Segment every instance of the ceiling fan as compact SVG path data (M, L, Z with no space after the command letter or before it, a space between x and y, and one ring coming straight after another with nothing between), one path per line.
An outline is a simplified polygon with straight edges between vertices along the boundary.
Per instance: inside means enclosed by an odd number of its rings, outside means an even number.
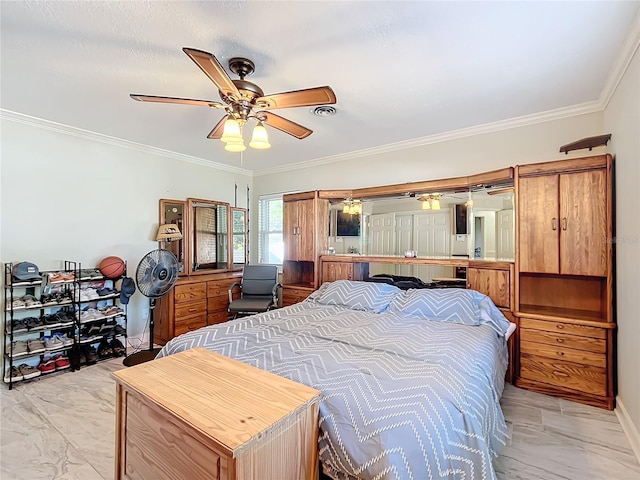
M313 131L267 110L296 107L336 104L335 94L329 86L325 86L266 95L259 86L244 79L254 71L256 65L248 58L236 57L229 59L229 69L240 77L238 80L232 80L215 56L207 52L186 47L182 49L218 88L222 102L206 100L133 94L129 95L135 100L148 102L181 104L203 106L225 110L226 114L209 133L207 138L220 139L226 143L225 149L231 151L243 151L245 147L240 128L251 118L255 118L257 122L250 145L255 148L270 148L264 124L300 139L308 137Z

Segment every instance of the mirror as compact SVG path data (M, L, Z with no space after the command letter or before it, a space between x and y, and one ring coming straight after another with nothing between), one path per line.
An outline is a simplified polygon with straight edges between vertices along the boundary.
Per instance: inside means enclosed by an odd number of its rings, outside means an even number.
M247 210L243 208L232 207L230 208L231 214L232 236L232 244L231 248L232 254L232 268L237 270L242 269L247 259L248 244L247 239Z
M211 272L217 270L227 270L229 266L229 205L221 202L189 198L188 205L190 230L188 242L189 273Z
M404 256L406 251L414 251L417 257L439 259L462 258L513 261L515 231L512 182L495 186L459 189L454 191L402 194L390 197L362 199L361 214L351 215L343 212L344 202L336 201L330 206L329 223L329 252L337 254L357 254L369 256ZM424 266L396 265L392 271L387 271L392 266L380 264L382 271L370 273L389 273L399 275L409 275L408 270L425 270L425 275L410 274L426 281L431 277L454 278L450 267L430 267L428 274Z
M166 224L175 224L183 235L183 239L168 242L166 241L159 241L160 248L164 248L173 252L179 260L180 264L179 270L180 274L185 274L185 249L184 247L187 234L185 227L187 224L185 213L186 201L166 199L160 199L159 210L159 225Z

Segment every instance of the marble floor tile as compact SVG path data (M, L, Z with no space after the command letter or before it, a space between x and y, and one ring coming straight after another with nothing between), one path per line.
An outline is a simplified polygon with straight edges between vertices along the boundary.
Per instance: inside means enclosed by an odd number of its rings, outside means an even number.
M111 480L114 476L115 428L115 383L110 373L123 368L121 359L114 359L71 373L16 385L12 391L0 387L0 453L1 461L0 478L14 480ZM506 447L493 463L499 480L640 480L640 465L633 453L614 413L520 389L507 384L501 402L509 434Z

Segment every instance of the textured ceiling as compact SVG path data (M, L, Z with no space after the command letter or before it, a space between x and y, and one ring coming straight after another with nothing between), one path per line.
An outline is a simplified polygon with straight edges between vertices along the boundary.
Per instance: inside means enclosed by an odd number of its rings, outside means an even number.
M264 152L248 148L242 155L242 167L256 171L373 148L455 130L595 101L599 98L639 6L639 1L539 2L254 2L220 1L198 2L87 1L5 2L0 2L1 108L50 121L231 166L241 166L240 154L225 152L222 143L205 137L222 116L221 110L193 106L143 103L129 99L131 93L219 100L217 89L180 48L191 47L213 53L226 68L229 57L246 56L255 62L256 72L249 78L268 94L330 84L337 96L337 116L326 118L314 117L306 107L278 110L278 114L314 130L310 138L299 140L269 128L272 148Z

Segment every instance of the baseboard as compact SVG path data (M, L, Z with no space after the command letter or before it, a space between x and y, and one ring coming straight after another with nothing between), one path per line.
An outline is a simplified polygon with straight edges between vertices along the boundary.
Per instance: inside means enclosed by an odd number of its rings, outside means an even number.
M619 396L616 399L616 407L614 410L625 434L639 462L640 462L640 433L630 417Z

